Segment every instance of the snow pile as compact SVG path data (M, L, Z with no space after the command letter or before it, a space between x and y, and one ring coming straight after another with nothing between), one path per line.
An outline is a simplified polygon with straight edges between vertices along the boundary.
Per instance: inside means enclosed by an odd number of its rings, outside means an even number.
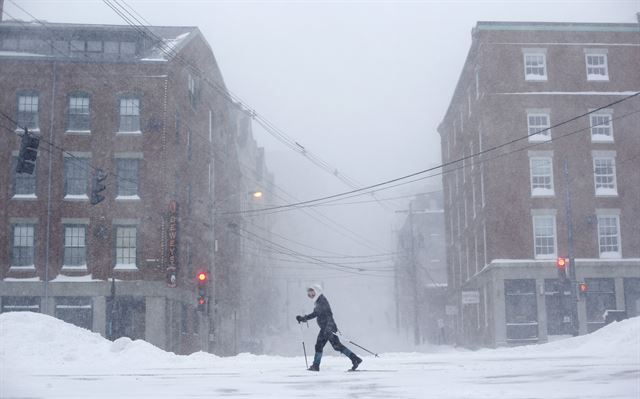
M51 316L30 312L12 312L0 314L0 359L10 359L13 366L17 368L31 368L34 364L34 359L41 363L56 367L86 362L106 366L116 366L121 365L134 366L140 362L170 361L176 355L164 351L144 341L139 340L133 341L128 338L121 338L113 342L104 338L99 334L64 322Z
M555 350L564 350L568 352L582 352L587 351L591 354L598 354L616 356L633 355L640 356L640 317L635 317L619 322L615 322L590 334L571 338L570 339L558 341L544 345L546 349Z

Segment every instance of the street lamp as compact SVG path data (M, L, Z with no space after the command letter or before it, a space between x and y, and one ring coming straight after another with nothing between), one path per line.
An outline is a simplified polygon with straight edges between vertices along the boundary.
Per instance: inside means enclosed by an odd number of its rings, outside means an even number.
M218 252L218 239L220 239L225 250L213 256L212 275L213 291L210 309L215 326L210 331L215 336L219 336L218 341L224 351L236 352L239 326L238 311L243 309L240 297L243 286L241 282L235 281L241 274L246 255L242 255L242 244L243 238L240 227L246 222L242 212L253 207L250 203L261 201L265 196L264 192L258 189L252 190L247 187L220 198L214 198L213 207L214 225L221 223L219 231L214 227L215 231L213 239L214 246L213 253ZM228 233L233 233L236 238L227 238Z

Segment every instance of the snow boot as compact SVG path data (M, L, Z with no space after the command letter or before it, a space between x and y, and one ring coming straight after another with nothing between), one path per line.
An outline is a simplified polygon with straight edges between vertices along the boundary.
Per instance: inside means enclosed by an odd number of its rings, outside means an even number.
M320 369L319 368L322 356L322 352L316 352L314 356L314 359L312 365L307 369L310 371L320 371Z
M352 362L352 364L351 371L355 371L363 360L353 353L352 353L350 357L350 359Z
M362 361L362 359L360 358L354 353L348 349L345 348L342 353L348 357L352 362L352 366L350 370L355 371Z

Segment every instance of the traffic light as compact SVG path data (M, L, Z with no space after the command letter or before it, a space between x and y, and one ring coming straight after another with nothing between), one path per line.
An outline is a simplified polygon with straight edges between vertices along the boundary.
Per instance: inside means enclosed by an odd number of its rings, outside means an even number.
M26 127L21 139L21 147L18 156L18 160L16 168L16 172L19 173L33 174L35 168L37 156L37 150L39 146L40 139L38 137L30 135Z
M558 273L558 278L562 280L566 280L567 277L566 272L566 268L568 260L565 258L558 258L556 264L557 269Z
M96 205L105 199L104 195L99 194L106 189L105 181L107 174L101 169L97 169L94 175L90 202L92 205Z
M581 283L578 283L578 291L581 296L582 296L586 295L588 291L588 287L587 283L583 282L579 282Z
M206 306L207 299L206 295L207 291L206 289L208 281L208 276L206 272L201 271L196 274L197 286L197 310L204 311Z

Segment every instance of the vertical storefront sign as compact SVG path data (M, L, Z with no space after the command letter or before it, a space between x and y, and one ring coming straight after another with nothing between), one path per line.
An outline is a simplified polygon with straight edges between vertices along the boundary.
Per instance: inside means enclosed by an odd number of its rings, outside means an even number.
M167 286L173 288L177 286L178 253L178 205L175 200L171 200L168 207L167 240Z

